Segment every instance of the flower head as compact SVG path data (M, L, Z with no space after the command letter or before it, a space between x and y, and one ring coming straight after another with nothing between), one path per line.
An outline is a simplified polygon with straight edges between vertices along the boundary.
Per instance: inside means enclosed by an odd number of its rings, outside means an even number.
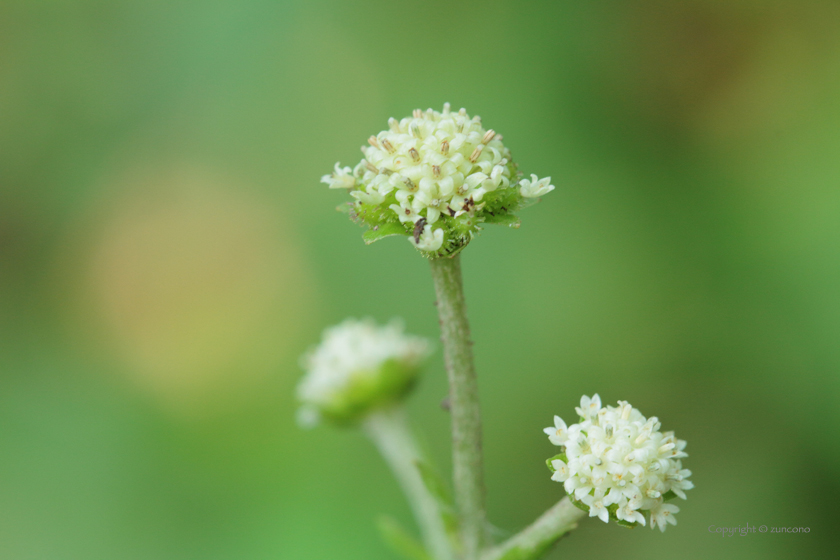
M321 179L332 188L354 189L349 194L355 199L347 208L353 219L370 227L364 238L369 243L390 235L406 235L414 246L429 257L454 255L466 246L485 223L499 223L519 228L519 219L512 213L554 189L549 177L540 179L535 175L522 180L501 135L483 127L480 117L470 117L464 108L454 113L446 103L442 112L415 110L412 115L401 120L389 119L389 128L368 139L368 146L361 147L365 158L351 171L336 164L335 172ZM424 235L426 242L420 242L419 235Z
M625 401L619 401L617 406L601 406L601 398L597 394L590 398L584 395L577 410L581 422L569 426L560 418L555 415L555 425L544 430L552 444L562 447L562 453L546 461L553 473L552 480L563 483L566 491L578 506L606 522L611 518L626 526L645 525L647 516L652 528L658 526L663 532L667 524L677 524L673 514L679 511L679 507L665 502L676 497L686 498L685 491L694 487L688 479L692 472L682 468L681 459L688 456L684 451L687 442L675 438L673 432L659 432L660 423L656 417L647 418Z
M370 319L359 320L347 319L342 323L325 330L320 344L302 357L302 365L306 373L297 386L297 396L302 405L297 417L303 425L314 425L321 417L340 423L352 422L362 417L373 409L400 399L408 392L416 378L421 363L428 353L429 344L425 339L404 334L402 325L398 320L379 327Z

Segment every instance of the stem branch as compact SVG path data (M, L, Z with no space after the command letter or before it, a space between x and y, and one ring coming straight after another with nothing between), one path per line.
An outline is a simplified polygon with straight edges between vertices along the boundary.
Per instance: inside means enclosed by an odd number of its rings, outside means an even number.
M459 513L465 560L476 560L479 556L483 538L485 516L481 424L478 391L461 275L460 256L430 260L437 300L445 362L449 381L452 428L454 490Z
M428 491L423 481L417 464L422 458L415 440L408 425L405 413L402 408L390 408L371 413L364 421L364 428L390 467L408 500L421 532L426 549L434 560L452 560L453 554L438 502Z
M565 497L529 526L519 533L498 546L491 549L482 555L481 560L529 560L538 558L565 534L577 527L577 521L587 514L571 503L569 499Z

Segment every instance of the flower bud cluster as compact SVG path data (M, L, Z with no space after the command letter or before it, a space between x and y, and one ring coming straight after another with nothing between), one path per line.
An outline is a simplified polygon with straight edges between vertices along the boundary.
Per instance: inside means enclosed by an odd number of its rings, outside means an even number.
M554 189L550 177L540 179L536 176L521 180L501 135L483 127L480 117L470 117L464 108L454 113L446 103L442 112L415 110L412 116L401 120L389 119L389 128L368 139L368 146L361 147L365 158L353 169L336 164L334 173L323 176L322 181L334 189L348 189L355 202L349 204L351 216L370 227L372 233L365 239L371 242L387 235L401 234L409 236L409 241L428 256L454 255L468 243L484 223L502 223L517 228L519 223L513 212Z
M324 330L321 343L302 358L302 367L307 371L297 387L297 396L302 405L298 413L299 422L304 425L315 425L322 417L337 423L346 423L360 419L373 409L400 399L411 389L423 360L428 354L429 344L426 339L404 334L402 323L396 320L384 326L378 326L370 319L359 320L347 319L342 323Z
M675 437L673 432L660 432L660 423L656 417L647 418L625 401L618 401L618 406L602 406L598 394L591 398L583 396L577 411L581 421L568 427L560 417L555 416L555 426L544 429L552 444L563 447L563 453L548 460L553 480L563 483L566 491L578 506L607 523L611 516L624 526L645 525L648 516L651 528L658 526L662 532L668 523L676 525L675 515L680 508L666 502L675 497L686 498L685 491L694 487L688 479L692 472L682 468L681 459L688 456L684 451L686 442Z

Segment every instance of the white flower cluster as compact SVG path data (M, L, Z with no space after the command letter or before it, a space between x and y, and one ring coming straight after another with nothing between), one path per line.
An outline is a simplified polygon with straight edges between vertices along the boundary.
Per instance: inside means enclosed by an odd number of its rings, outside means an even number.
M333 174L321 178L331 188L353 189L350 195L364 203L378 205L384 203L387 196L394 192L396 203L388 205L402 223L416 224L421 219L425 220L422 235L410 238L411 243L423 251L436 251L443 245L443 228L429 228L443 216L456 217L468 212L481 210L482 200L487 193L511 187L510 151L503 145L501 134L483 128L480 117L470 117L463 108L454 114L446 103L442 112L415 110L412 116L401 120L389 119L389 129L369 138L369 145L362 148L364 159L351 171L349 167L341 168L337 163ZM533 174L531 180L521 180L519 194L526 198L540 197L554 189L550 177L539 179Z
M340 324L326 329L323 334L321 343L302 358L302 367L307 371L297 387L297 396L303 405L299 411L298 418L302 425L314 425L323 414L342 415L356 414L377 403L399 395L411 382L421 361L427 356L429 345L426 339L405 334L402 323L396 319L385 326L379 326L371 319L348 319ZM383 366L391 362L398 367L389 369Z
M669 491L685 500L685 491L694 487L688 479L692 472L682 468L680 459L688 456L684 451L687 442L675 438L673 432L660 433L660 423L656 417L647 418L625 401L619 401L617 406L602 407L598 394L591 398L584 396L576 410L582 421L568 427L560 417L555 416L555 426L544 429L552 444L564 447L565 460L552 459L553 480L563 483L568 494L589 508L590 517L597 516L606 523L612 511L618 520L645 525L644 511L649 513L651 529L656 525L664 532L667 523L676 525L674 514L680 511L678 507L665 501Z

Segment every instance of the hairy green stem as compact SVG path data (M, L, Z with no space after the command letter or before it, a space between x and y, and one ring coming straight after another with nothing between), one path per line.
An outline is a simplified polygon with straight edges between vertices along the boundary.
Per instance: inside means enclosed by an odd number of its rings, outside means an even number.
M577 527L577 521L587 514L572 504L567 496L548 510L532 524L516 535L499 545L487 551L481 556L481 560L536 560L564 535Z
M452 431L454 488L459 517L465 560L475 560L479 558L484 533L485 513L482 449L482 434L477 383L471 346L470 334L462 283L460 256L430 260L437 300L445 362L449 383L449 404L451 413Z
M390 467L407 498L421 532L426 549L430 556L436 560L453 560L453 554L450 541L444 524L441 510L437 500L430 494L423 481L417 463L423 459L409 426L403 409L395 407L371 413L364 421L364 428L367 434L371 438Z

